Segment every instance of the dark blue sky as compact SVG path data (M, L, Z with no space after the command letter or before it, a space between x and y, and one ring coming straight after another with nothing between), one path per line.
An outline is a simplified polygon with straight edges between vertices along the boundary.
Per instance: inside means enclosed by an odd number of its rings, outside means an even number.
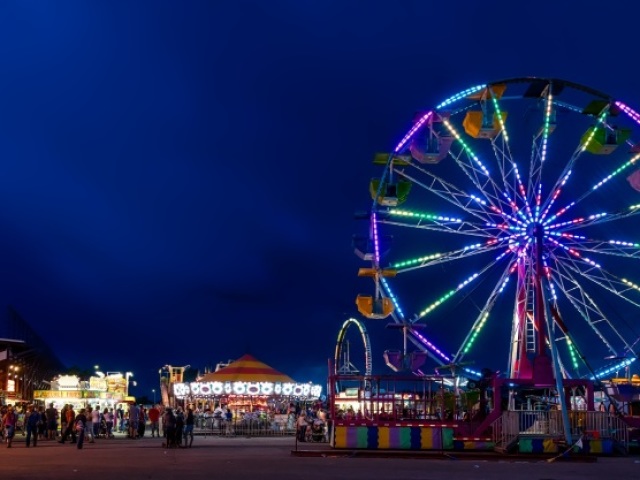
M601 2L563 2L559 5L498 1L487 4L469 1L440 2L312 0L211 2L127 1L19 1L0 3L0 297L0 305L12 305L44 337L66 364L100 365L106 370L133 370L142 385L135 393L149 395L163 364L204 366L248 353L299 380L323 381L341 322L356 314L354 299L364 285L355 273L361 264L352 251L351 236L358 228L352 213L369 208L368 186L373 152L391 149L405 133L415 113L469 86L503 78L527 75L565 78L597 88L640 108L640 91L636 77L638 4L604 10ZM374 338L374 362L381 365L381 353L391 340Z

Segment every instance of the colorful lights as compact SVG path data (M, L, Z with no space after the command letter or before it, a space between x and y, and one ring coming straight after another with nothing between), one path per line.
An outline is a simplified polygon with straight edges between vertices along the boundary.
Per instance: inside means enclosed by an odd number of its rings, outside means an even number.
M640 154L636 154L636 155L626 162L621 166L593 186L591 190L596 190L601 186L623 171L631 166L640 158Z
M384 277L380 277L383 287L386 292L388 297L391 298L392 301L395 307L396 312L400 315L401 318L404 318L404 313L400 307L397 298L393 293L388 283Z
M376 213L372 213L372 229L373 233L374 247L375 265L378 266L380 262L380 249L378 233L377 226L377 220Z
M425 263L442 257L443 254L437 253L426 256L424 256L413 259L408 260L399 262L392 264L392 268L398 269L406 267Z
M418 318L422 318L426 315L432 311L449 298L456 293L456 290L450 290L448 292L419 313Z
M411 330L411 334L430 349L434 353L444 360L448 363L451 363L451 358L445 354L432 343L425 337L416 330Z
M622 246L627 247L640 248L640 244L638 243L614 240L609 240L608 244L609 243L613 245Z
M597 123L596 124L592 129L587 139L583 144L580 149L580 153L585 152L588 147L590 143L594 137L598 129L601 128L600 125L605 119L608 113L604 112L599 116Z
M388 213L394 215L415 218L422 220L439 221L443 222L462 223L462 219L445 216L431 214L419 212L407 211L409 210L390 209Z
M402 278L377 278L375 292L384 291L404 324L404 315L390 286L397 290L398 282L408 282L410 294L416 291L415 274L424 267L434 274L423 287L431 296L409 313L415 321L428 315L443 317L458 304L475 306L474 325L463 327L465 336L452 360L416 330L410 331L412 341L443 362L459 362L461 357L475 350L490 316L499 319L491 310L498 295L505 291L512 274L516 280L512 345L519 344L530 359L546 344L548 349L565 339L568 348L559 349L567 367L580 370L582 335L595 333L611 351L606 324L615 332L614 324L601 311L602 296L590 291L602 288L631 304L632 289L640 291L640 285L601 270L602 255L640 261L640 242L617 240L610 237L626 238L608 225L640 212L640 205L619 204L616 190L599 204L611 213L590 213L600 209L574 207L594 190L592 206L599 206L595 198L623 183L628 172L640 165L639 149L621 159L622 149L607 157L599 146L611 146L616 127L609 121L611 101L587 88L561 98L580 103L579 107L558 102L554 97L560 92L577 88L569 83L555 86L552 79L539 84L545 90L529 89L525 95L519 85L528 81L520 78L509 96L494 95L491 85L477 85L450 97L419 117L395 148L395 153L406 151L413 137L427 132L433 125L435 133L455 142L448 158L440 162L406 163L393 172L420 189L401 209L389 204L384 210L375 206L370 233L375 250L375 266L379 268L381 249L377 236L418 231L415 243L405 238L394 243L412 252L404 258L395 256L388 266L403 273ZM531 118L520 132L517 116L505 112L521 112L510 104L521 100L526 109L534 102L541 110L531 126ZM546 339L540 332L539 288L545 292L540 300L549 306L556 321ZM483 137L467 128L469 108L477 113L479 104L482 108L485 131ZM590 328L572 327L576 338L571 338L557 308L576 309L562 318L584 320ZM621 103L615 103L633 122L620 114L614 120L640 126L640 114ZM437 264L465 280L457 285L443 282ZM471 276L459 259L468 259L467 265L475 265L483 258L491 264ZM483 308L476 300L489 292L486 283L475 289L479 277L493 284L490 299ZM508 264L500 280L494 274L493 266L503 258ZM524 364L511 363L506 370L520 376ZM516 141L520 143L516 157L523 168L520 172L512 153ZM441 312L433 312L456 295L457 299ZM456 239L439 251L448 236ZM578 118L565 129L564 119ZM451 329L450 336L461 334L458 328ZM632 142L617 136L631 146ZM455 206L449 209L443 201Z
M566 183L569 177L571 176L572 172L570 169L564 176L559 186L554 192L549 203L541 217L541 219L544 219L548 213L555 201L558 197L561 191L561 189ZM561 209L561 211L554 215L548 220L544 222L544 225L548 223L559 216L566 211L576 202L572 202L571 204Z
M442 108L450 105L458 101L486 88L486 84L482 84L484 85L479 85L471 87L456 94L448 98L441 103L436 107L436 110L440 110Z
M579 366L578 360L578 356L572 341L571 340L567 335L567 345L571 360L574 370L578 370Z
M403 138L399 143L394 150L395 153L398 153L404 146L412 137L433 114L433 111L429 111L420 118Z
M543 130L543 136L541 158L541 163L545 163L544 162L546 158L547 150L548 139L550 130L550 121L552 112L553 98L551 91L551 88L549 88L545 113L544 125Z
M453 126L448 120L444 120L443 122L446 127L449 131L462 146L464 150L469 156L480 168L485 175L489 177L489 171L479 159L457 131Z
M500 110L497 98L494 96L492 90L491 92L491 96L492 100L501 129L505 142L509 142L508 134L506 129L501 110Z
M640 124L640 114L622 102L620 101L616 101L615 104L617 106L626 114L631 118L637 123Z
M479 275L477 272L469 277L461 283L454 289L447 292L442 296L426 308L419 313L418 318L422 318L447 300L457 292L476 279Z
M309 383L273 382L245 382L241 381L231 382L224 382L217 381L213 382L173 383L173 392L176 398L182 399L189 396L200 397L211 397L224 394L247 395L283 395L304 398L319 398L322 392L322 386Z
M591 379L594 380L595 378L600 379L608 376L615 372L619 371L621 369L630 365L637 359L633 356L632 358L626 359L619 363L615 365L597 373L594 378L592 375Z
M622 278L621 281L626 285L635 290L640 291L640 286L624 278Z
M482 328L485 324L489 316L489 312L485 312L477 326L475 327L471 336L465 345L463 349L463 353L466 354L471 348Z

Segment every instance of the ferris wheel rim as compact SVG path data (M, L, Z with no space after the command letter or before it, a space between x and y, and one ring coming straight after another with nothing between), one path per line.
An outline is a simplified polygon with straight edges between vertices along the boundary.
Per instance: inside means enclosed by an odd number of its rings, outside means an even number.
M449 99L457 97L464 98L461 94L467 93L471 90L479 91L498 84L535 83L558 84L585 93L590 96L596 97L606 102L611 106L615 105L617 108L622 109L621 105L626 105L611 96L600 91L582 84L557 78L537 77L514 77L495 81L467 89L451 97L432 109L423 114L406 133L400 142L389 156L388 165L396 154L406 151L408 143L419 130L433 115L457 100L455 99L451 102L447 103ZM377 213L384 211L384 209L378 209L375 197L372 212L372 223L377 223L384 224L386 220L377 221L374 216ZM640 116L636 119L626 111L624 112L639 125L640 123ZM382 187L384 176L380 182L379 188ZM384 168L386 173L387 167Z

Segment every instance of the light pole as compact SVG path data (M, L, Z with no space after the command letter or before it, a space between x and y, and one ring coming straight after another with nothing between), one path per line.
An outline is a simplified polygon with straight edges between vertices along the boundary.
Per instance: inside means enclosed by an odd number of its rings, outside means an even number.
M133 377L133 373L131 372L126 372L125 377L126 384L125 389L125 394L128 398L129 394L129 382L130 377Z
M155 407L156 401L156 390L154 389L152 389L153 397L153 404Z

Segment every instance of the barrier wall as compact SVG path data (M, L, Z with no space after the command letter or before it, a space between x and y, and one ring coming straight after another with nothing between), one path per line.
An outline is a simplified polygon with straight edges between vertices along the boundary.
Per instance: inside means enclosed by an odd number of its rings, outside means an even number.
M492 450L496 444L488 439L476 438L454 438L453 428L436 426L409 426L367 425L356 426L352 425L335 425L335 430L333 436L333 447L337 449L384 449L407 450L443 450L466 451L485 451ZM520 453L561 453L557 440L548 436L524 435L519 438L518 448ZM582 443L582 448L575 453L588 454L613 454L613 439L583 438Z
M357 449L397 449L420 450L454 450L453 428L445 427L396 426L358 426L336 425L334 433L334 448Z
M522 436L519 439L519 453L560 453L557 441L548 437ZM605 455L613 453L613 439L582 439L582 448L576 451L576 453L585 454L603 454Z

